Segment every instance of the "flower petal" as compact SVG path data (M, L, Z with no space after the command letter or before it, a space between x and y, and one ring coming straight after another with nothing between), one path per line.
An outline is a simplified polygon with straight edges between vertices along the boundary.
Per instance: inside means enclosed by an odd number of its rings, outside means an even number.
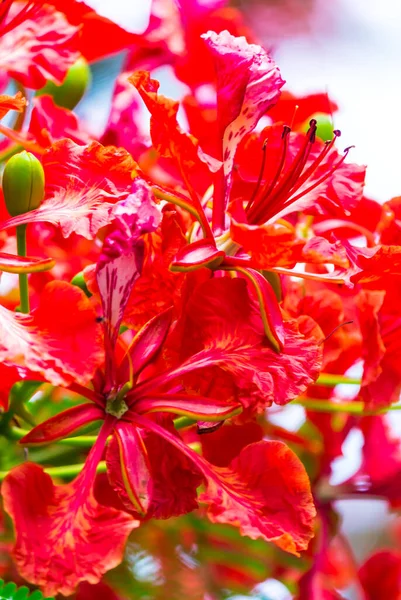
M69 140L62 140L53 144L43 157L46 185L46 195L45 200L38 209L10 219L0 225L0 229L4 229L25 223L38 222L48 222L60 227L65 238L73 232L92 240L99 230L113 220L113 210L116 202L128 196L132 182L132 173L137 165L125 150L112 147L105 147L95 141L87 146L80 146Z
M172 309L167 309L146 323L136 335L128 351L133 366L134 374L138 375L144 368L156 355L159 351L168 333L171 324L172 316Z
M104 419L105 415L102 409L92 404L82 404L66 410L48 419L43 423L33 428L28 434L24 436L20 442L25 446L37 444L49 443L67 437L83 426L91 422Z
M241 533L255 539L260 538L273 542L285 551L298 555L299 551L305 550L313 535L315 511L307 473L300 460L284 443L275 441L262 441L247 445L228 467L213 467L204 459L195 453L180 440L158 425L138 416L135 421L164 438L192 460L206 480L207 490L200 496L200 500L209 504L208 515L212 522L232 524L240 528Z
M139 523L133 520L127 513L101 505L95 500L92 490L93 465L89 465L73 482L67 485L55 486L50 478L41 467L32 463L25 463L13 469L7 476L2 486L2 493L6 510L13 520L16 534L16 540L13 555L21 576L42 589L45 595L60 593L64 595L71 595L80 581L87 581L94 584L100 580L104 573L118 565L122 560L125 543L128 535Z
M48 80L61 84L68 69L80 57L77 48L79 33L79 27L73 26L69 23L64 15L48 4L35 6L35 10L30 10L23 18L19 18L19 12L23 13L24 4L19 2L13 2L5 26L9 25L9 30L3 33L0 39L0 62L4 70L8 71L9 75L29 88L38 89L44 86Z
M182 415L198 420L206 420L212 422L218 422L236 415L240 413L242 409L241 405L237 403L205 397L193 396L186 394L153 394L148 398L143 398L135 403L135 412L141 413L166 412Z
M145 71L136 71L128 80L138 91L151 115L151 131L152 141L155 148L163 157L172 158L176 159L180 164L184 164L188 168L201 163L198 153L198 141L193 136L182 131L177 121L177 115L179 103L164 96L158 94L159 82L150 78L149 72Z
M132 193L115 207L113 227L104 242L102 251L96 267L96 277L106 321L106 326L111 346L114 347L127 303L134 283L141 273L144 255L144 243L140 236L145 233L150 233L156 229L160 220L160 213L153 203L151 190L143 180L136 178L132 186Z
M22 96L22 92L18 92L13 96L6 95L0 94L0 120L6 115L9 110L14 110L19 112L23 111L26 105L26 99Z
M108 474L111 485L118 494L126 508L143 516L148 512L151 500L153 483L151 476L151 468L146 448L139 429L125 422L120 422L116 428L112 439L107 450L107 458Z
M23 366L42 375L54 385L69 385L74 382L84 385L92 378L95 371L103 361L103 349L100 326L96 321L96 313L89 300L80 289L65 282L55 281L44 286L39 305L32 315L17 314L0 306L0 360L10 365Z
M202 239L194 242L182 248L171 263L170 268L173 271L182 271L184 272L194 270L203 267L207 267L211 269L217 268L218 266L223 260L225 256L225 252L216 248L210 241Z
M282 350L285 342L285 332L282 314L276 297L273 289L269 282L259 272L254 269L237 267L235 270L242 274L251 284L255 292L259 306L265 334L275 350L279 352Z
M281 86L285 83L282 79L278 68L274 62L260 46L253 44L248 44L245 38L232 36L227 30L218 34L210 31L202 36L213 55L217 76L217 95L218 119L220 134L223 140L221 157L224 161L224 173L226 180L224 198L228 199L232 183L232 173L235 154L238 146L243 137L254 129L261 116L278 101Z
M153 485L147 489L149 494L151 490L150 502L147 507L146 518L154 518L165 519L187 513L198 507L197 500L197 488L202 482L202 477L195 465L178 450L161 437L141 428L141 436L144 442ZM117 444L112 442L107 452L108 472L110 482L124 504L136 517L143 517L143 514L138 513L136 503L132 503L129 496L121 467L121 461L122 455L118 453ZM125 467L125 472L132 475L131 483L138 477L136 473L138 449L133 452L133 464L129 463L131 454L128 452L124 453ZM163 431L168 431L168 435L177 440L177 434L170 425L165 427L157 426ZM143 481L138 488L144 489ZM144 419L147 424L149 419ZM130 425L131 429L136 425Z
M22 257L1 252L0 253L0 271L11 273L16 273L20 274L25 273L29 273L42 272L51 269L55 266L55 261L50 258L42 258Z
M0 376L1 380L0 395L0 414L7 411L9 407L9 397L11 389L15 383L21 380L21 378L17 368L7 366L3 364L0 364Z
M303 332L303 322L287 321L283 323L283 350L279 355L266 344L264 327L260 314L249 295L246 282L242 279L214 278L198 286L186 304L183 325L185 333L179 341L179 352L186 361L176 370L182 373L194 373L195 369L205 369L190 384L202 394L219 398L219 381L216 370L212 372L209 367L216 366L225 374L232 389L245 408L259 413L272 403L285 404L303 392L318 376L321 363L322 350L318 340L308 331Z
M48 95L44 95L33 99L33 107L29 127L29 132L40 145L45 149L49 148L55 141L67 138L78 144L83 145L90 143L90 137L83 127L80 123L77 116L70 110L56 105L52 97Z

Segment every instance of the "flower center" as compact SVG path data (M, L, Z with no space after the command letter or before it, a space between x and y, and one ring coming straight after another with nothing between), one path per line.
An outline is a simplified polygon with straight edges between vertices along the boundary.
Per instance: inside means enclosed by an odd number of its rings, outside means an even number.
M261 169L255 189L246 208L248 222L252 224L259 224L263 223L307 193L325 181L343 162L350 148L345 150L344 156L328 169L323 176L297 195L295 194L307 181L311 179L316 170L326 157L336 140L341 134L340 130L335 130L333 139L327 142L321 151L311 163L306 167L313 146L316 140L317 121L312 119L303 144L289 167L285 170L285 165L288 153L289 135L292 129L285 125L282 133L280 155L277 169L271 180L267 181L262 185L263 175L266 162L266 150L269 143L265 141L262 147L263 155Z
M127 392L132 389L132 385L130 382L126 382L116 393L110 393L107 399L105 411L109 414L113 415L119 419L129 410L129 407L125 401L124 398Z

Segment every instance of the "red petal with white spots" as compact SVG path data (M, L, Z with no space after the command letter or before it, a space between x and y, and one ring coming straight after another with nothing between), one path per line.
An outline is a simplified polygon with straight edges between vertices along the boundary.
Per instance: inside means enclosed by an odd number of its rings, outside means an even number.
M96 269L96 278L102 302L108 336L112 347L114 347L127 303L134 283L141 273L144 256L144 243L140 235L154 231L157 227L161 217L160 213L154 204L151 190L145 182L137 177L132 184L132 193L115 207L113 226L104 242L102 252L99 258Z
M104 147L96 141L84 147L69 140L62 140L54 144L43 157L43 165L45 173L46 189L45 199L39 208L30 212L10 219L1 224L0 228L5 229L26 223L39 222L48 222L60 227L64 237L68 237L72 232L92 240L99 230L113 220L113 212L116 202L125 198L129 195L132 182L132 174L137 164L125 150L112 147Z
M202 36L213 56L217 75L217 95L218 119L220 134L223 139L221 158L224 162L224 173L226 180L224 197L226 202L232 185L232 172L236 150L240 142L246 134L253 130L261 117L270 107L276 103L280 95L280 90L284 83L282 79L278 68L274 62L260 46L253 44L248 44L245 37L234 37L227 30L218 34L211 31Z
M33 3L27 13L23 14L24 8L28 3L13 2L5 22L2 26L3 32L0 38L0 64L7 73L28 88L38 89L44 86L48 80L58 83L62 82L68 70L80 56L77 47L79 35L79 28L70 24L62 13L47 5Z
M100 325L96 321L96 313L89 300L80 289L65 282L49 282L43 289L38 308L30 315L18 314L0 306L0 360L11 366L22 366L40 374L52 384L67 386L74 382L84 385L91 380L96 370L102 363L104 357Z

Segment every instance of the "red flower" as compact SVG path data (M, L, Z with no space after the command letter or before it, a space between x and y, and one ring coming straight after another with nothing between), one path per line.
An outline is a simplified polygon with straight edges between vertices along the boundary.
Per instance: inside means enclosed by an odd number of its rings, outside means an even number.
M196 489L203 480L208 487L201 498L209 504L209 515L212 521L236 524L244 534L273 541L285 550L296 553L305 548L311 536L314 510L306 472L297 457L283 443L263 441L247 446L227 468L213 467L184 443L166 420L150 416L154 412L182 414L197 420L219 422L238 413L242 407L234 398L226 400L184 392L181 382L198 371L212 367L221 367L245 380L251 376L244 350L255 360L262 351L263 328L258 324L259 333L248 332L245 321L238 324L239 343L233 339L227 344L217 337L214 347L208 344L175 367L159 372L156 361L172 321L170 309L156 316L137 334L130 346L121 352L118 335L130 291L141 270L143 255L142 233L155 229L159 215L152 205L148 188L139 180L135 180L133 194L117 205L113 227L106 239L97 265L96 274L104 315L105 367L93 379L94 391L74 383L70 387L93 401L65 411L36 427L23 438L23 445L46 443L65 437L83 425L98 420L104 420L98 439L87 460L84 470L72 484L54 488L46 475L36 466L27 464L14 470L6 478L3 491L7 510L13 518L17 533L17 542L14 552L21 574L43 587L46 593L71 593L78 582L84 580L95 583L105 571L119 560L123 540L135 524L129 517L96 503L92 497L93 477L108 436L114 434L107 451L107 464L110 482L119 496L125 509L140 517L166 517L191 510L197 506ZM310 380L310 374L301 372L307 360L299 365L289 356L296 379L294 390L289 380L285 384L294 394ZM114 517L121 521L122 527L113 539L106 539ZM40 494L30 493L32 486L37 489L48 488L46 506L39 502ZM47 342L48 350L44 362L53 365L57 354ZM50 574L48 566L57 539L59 550L57 564L53 562ZM289 347L302 337L290 329L288 333ZM53 383L59 383L59 375L47 369L45 373ZM267 349L266 379L273 352ZM311 341L308 347L314 357L319 350ZM285 359L277 362L277 369L285 369ZM93 542L100 535L99 549L93 547ZM107 549L99 562L101 544ZM218 301L217 290L213 290L212 301ZM29 507L20 499L30 497ZM43 530L49 543L43 545ZM223 316L222 334L227 324ZM41 542L41 552L35 551ZM84 352L86 361L90 350Z

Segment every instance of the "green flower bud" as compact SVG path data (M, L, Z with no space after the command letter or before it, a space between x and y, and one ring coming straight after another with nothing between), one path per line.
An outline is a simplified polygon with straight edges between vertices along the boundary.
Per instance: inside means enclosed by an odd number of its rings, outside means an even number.
M45 181L43 168L39 160L33 154L23 151L10 158L5 167L3 174L2 184L5 203L8 211L11 216L15 216L26 213L39 207L44 197L44 187Z
M46 95L51 95L56 105L72 110L79 103L91 81L91 73L88 64L84 58L80 58L75 63L68 71L66 76L62 84L57 85L50 81L42 88L36 92L36 96Z
M315 119L317 122L317 131L316 133L317 137L324 141L330 141L334 136L333 129L334 129L331 117L330 115L323 113L316 113L309 117L302 128L306 131L309 127L309 122L311 118Z

